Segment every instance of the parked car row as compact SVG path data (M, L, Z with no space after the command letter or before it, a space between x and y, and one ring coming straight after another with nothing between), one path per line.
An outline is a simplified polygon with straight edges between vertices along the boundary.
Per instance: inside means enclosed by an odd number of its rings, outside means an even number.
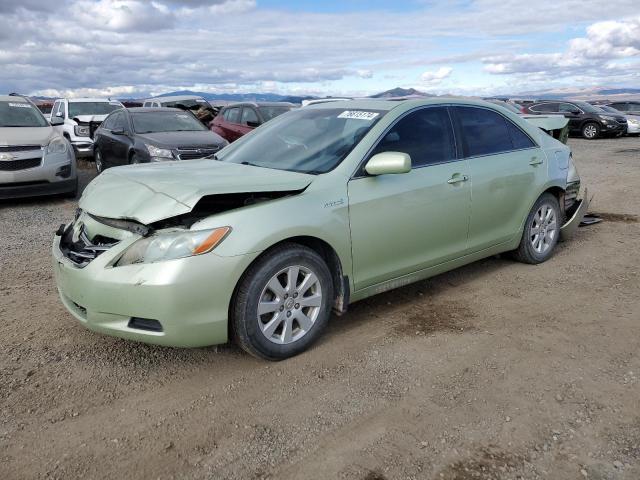
M612 137L626 135L636 136L640 134L640 102L610 102L606 101L590 102L567 100L526 100L501 98L503 99L486 99L493 102L500 102L518 109L521 114L552 116L563 116L569 120L569 130L571 134L591 140L602 137Z

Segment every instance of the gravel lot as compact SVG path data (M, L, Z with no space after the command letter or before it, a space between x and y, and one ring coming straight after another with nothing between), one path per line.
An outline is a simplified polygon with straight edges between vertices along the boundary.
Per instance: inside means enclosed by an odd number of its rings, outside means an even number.
M75 201L53 199L0 203L0 479L60 478L319 479L639 479L640 475L640 227L640 138L591 141L570 140L582 179L596 196L591 210L602 214L606 222L581 229L572 241L561 245L554 259L540 266L524 265L496 257L353 305L349 315L333 319L326 336L307 354L276 364L257 361L232 345L192 350L154 347L97 335L79 326L60 304L52 276L49 252L53 231L73 216ZM93 176L89 166L82 170L84 184Z

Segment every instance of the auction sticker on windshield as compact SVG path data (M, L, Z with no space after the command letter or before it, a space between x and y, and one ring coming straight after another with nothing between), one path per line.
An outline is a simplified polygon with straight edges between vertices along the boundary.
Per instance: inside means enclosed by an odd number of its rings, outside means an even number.
M10 103L8 104L10 107L25 108L31 108L31 105L26 103Z
M380 114L376 112L358 111L345 111L340 114L337 118L346 119L354 119L370 121L374 120Z

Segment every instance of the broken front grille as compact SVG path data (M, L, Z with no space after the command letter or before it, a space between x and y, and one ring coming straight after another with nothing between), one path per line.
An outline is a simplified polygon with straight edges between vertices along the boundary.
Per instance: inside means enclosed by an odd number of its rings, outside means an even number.
M111 248L119 242L118 240L98 235L91 242L84 230L84 225L81 223L74 222L65 229L61 236L60 245L60 249L64 256L70 260L79 267L82 268L103 253Z

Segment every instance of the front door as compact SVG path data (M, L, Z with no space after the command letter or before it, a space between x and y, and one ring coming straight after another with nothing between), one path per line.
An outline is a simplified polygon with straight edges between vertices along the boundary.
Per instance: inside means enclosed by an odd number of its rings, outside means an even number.
M458 159L448 107L427 107L411 112L399 120L382 138L370 156L386 151L396 151L410 154L413 170L407 174L371 176L361 171L348 183L349 208L352 248L354 282L356 291L445 262L463 255L466 251L471 195L467 160Z

